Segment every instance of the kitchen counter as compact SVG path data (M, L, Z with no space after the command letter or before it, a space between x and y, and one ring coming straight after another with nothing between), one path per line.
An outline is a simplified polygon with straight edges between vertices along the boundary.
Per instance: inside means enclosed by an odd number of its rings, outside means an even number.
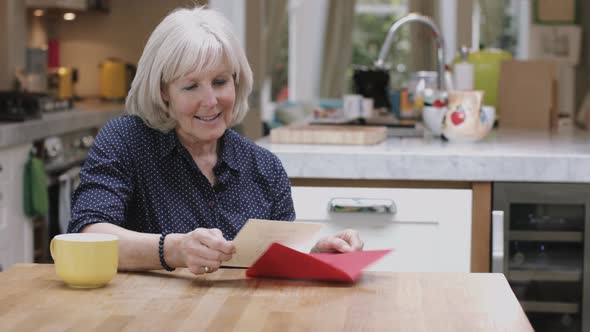
M317 187L346 187L347 197L356 197L356 188L413 188L438 189L470 189L472 193L471 206L471 272L490 272L492 196L493 183L507 181L521 182L560 183L580 183L585 186L590 183L590 132L578 131L557 135L546 132L502 129L494 131L484 139L473 143L450 143L434 137L409 138L389 137L379 144L366 146L336 145L309 145L271 144L268 136L256 142L277 155L285 168L293 186L311 192ZM434 221L438 211L431 211ZM447 206L452 207L454 202L448 201Z
M185 269L178 269L171 273L162 271L127 273L119 272L112 281L103 288L93 289L81 289L67 288L56 276L53 265L19 264L0 274L0 324L6 331L62 331L66 330L103 331L143 331L148 330L189 331L201 330L214 331L419 331L533 331L531 326L504 276L500 274L367 272L355 283L351 284L273 279L255 279L246 277L243 269L223 269L207 275L194 276Z
M50 136L87 128L100 127L110 119L123 114L124 104L118 104L95 102L83 102L75 104L73 109L65 111L59 111L43 114L41 119L30 120L22 122L0 122L0 148L21 144L33 142L35 140Z
M541 132L518 130L499 130L493 132L483 140L475 143L453 143L444 141L438 138L400 138L390 137L383 142L376 145L364 146L271 144L268 136L256 142L271 151L279 157L290 178L393 180L462 181L478 181L493 182L498 181L590 183L590 132L578 131L560 135Z

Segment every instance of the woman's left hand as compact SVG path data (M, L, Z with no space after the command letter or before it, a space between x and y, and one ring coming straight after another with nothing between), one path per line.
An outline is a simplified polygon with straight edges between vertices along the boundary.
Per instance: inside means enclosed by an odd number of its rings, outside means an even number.
M336 234L331 236L327 236L319 240L310 252L315 253L328 253L343 252L362 251L364 244L362 240L361 240L357 231L352 229L347 229Z

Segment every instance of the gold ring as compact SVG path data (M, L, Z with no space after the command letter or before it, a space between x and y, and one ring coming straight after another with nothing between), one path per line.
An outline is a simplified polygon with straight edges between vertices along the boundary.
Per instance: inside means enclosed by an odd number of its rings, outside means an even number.
M204 271L205 273L209 273L210 270L208 266L204 266Z

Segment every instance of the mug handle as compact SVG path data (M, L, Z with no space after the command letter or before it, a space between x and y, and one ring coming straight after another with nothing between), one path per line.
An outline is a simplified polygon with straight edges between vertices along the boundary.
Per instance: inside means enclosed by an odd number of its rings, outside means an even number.
M56 240L52 239L50 243L50 254L53 260L55 261L54 248L54 241Z

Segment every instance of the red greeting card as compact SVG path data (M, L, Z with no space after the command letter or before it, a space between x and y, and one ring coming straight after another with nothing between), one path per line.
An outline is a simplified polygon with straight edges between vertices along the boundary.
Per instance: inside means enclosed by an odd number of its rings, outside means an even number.
M298 251L277 243L273 243L266 251L246 272L247 276L252 277L272 277L296 279L323 280L347 282L354 282L361 274L363 269L369 265L392 251L391 249L383 250L376 250L358 251L346 253L315 253L309 254Z

